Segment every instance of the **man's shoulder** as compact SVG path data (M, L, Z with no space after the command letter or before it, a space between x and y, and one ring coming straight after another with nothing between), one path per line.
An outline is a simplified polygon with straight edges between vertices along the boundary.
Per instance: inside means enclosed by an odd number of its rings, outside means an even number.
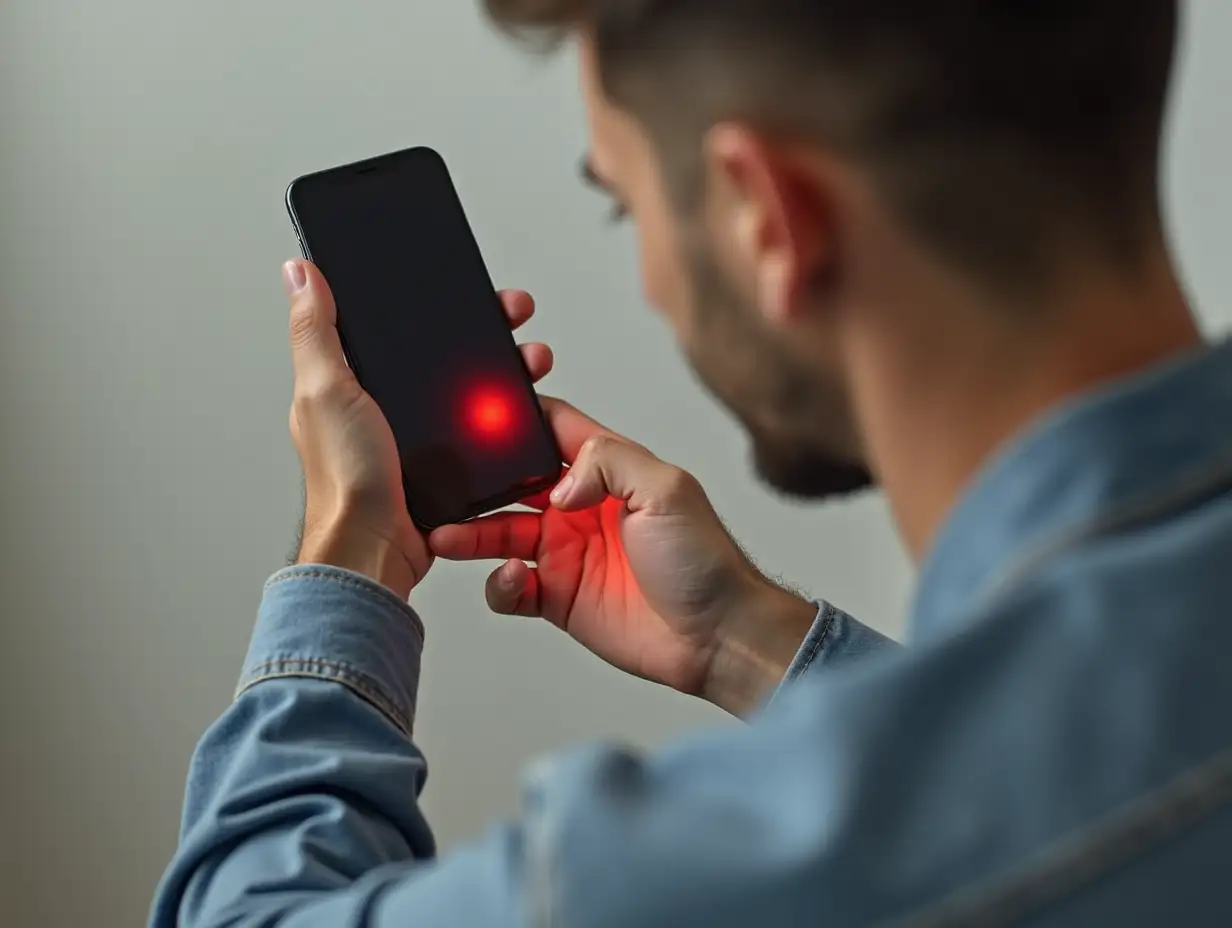
M1196 904L1232 916L1232 896L1216 884L1194 888L1193 865L1232 845L1232 674L1226 673L1232 625L1223 619L1224 593L1232 593L1232 573L1219 556L1232 540L1232 519L1205 507L1193 520L1090 539L1004 588L944 636L831 669L790 687L753 725L698 735L653 755L598 747L577 752L540 769L531 788L535 841L552 876L547 891L563 923L669 925L690 913L713 925L797 925L804 910L828 924L962 924L1046 917L1057 925L1132 924Z
M919 822L918 840L932 846L933 860L917 866L916 893L937 898L919 910L921 923L975 920L1021 910L1023 918L1047 910L1057 924L1152 923L1150 912L1229 911L1232 895L1219 886L1195 888L1186 868L1224 858L1232 847L1232 685L1226 657L1232 650L1232 624L1226 617L1232 597L1232 498L1217 496L1158 520L1114 522L1022 571L986 598L980 611L947 635L880 669L883 676L863 696L880 705L887 722L868 742L866 776L895 765L894 785L905 797L898 815ZM1139 898L1144 881L1154 895Z

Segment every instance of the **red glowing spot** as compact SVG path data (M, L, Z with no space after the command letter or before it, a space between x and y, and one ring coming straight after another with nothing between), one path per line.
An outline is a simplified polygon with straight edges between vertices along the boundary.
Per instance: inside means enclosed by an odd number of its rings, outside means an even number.
M506 437L511 431L514 419L512 406L508 398L501 393L489 390L476 394L471 400L468 407L469 423L476 436L489 440L494 440Z

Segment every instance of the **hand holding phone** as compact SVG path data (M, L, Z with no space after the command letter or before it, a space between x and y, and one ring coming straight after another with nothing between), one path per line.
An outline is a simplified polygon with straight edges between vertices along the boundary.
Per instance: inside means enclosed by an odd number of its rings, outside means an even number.
M551 487L561 474L561 455L534 393L532 379L516 346L443 160L431 149L417 148L299 178L288 189L287 204L304 252L330 283L337 306L337 334L353 375L387 418L400 461L406 509L421 530L456 523L512 504Z
M432 559L406 508L401 465L391 427L373 399L362 389L346 361L336 326L336 310L333 295L319 271L306 261L289 262L283 273L291 299L291 337L295 376L295 395L291 415L291 431L304 468L306 496L304 529L297 560L301 563L323 563L348 569L372 578L405 598L429 568ZM534 315L534 300L522 291L506 291L499 296L509 329L517 329ZM551 370L553 359L548 346L534 343L520 347L530 378L535 382Z

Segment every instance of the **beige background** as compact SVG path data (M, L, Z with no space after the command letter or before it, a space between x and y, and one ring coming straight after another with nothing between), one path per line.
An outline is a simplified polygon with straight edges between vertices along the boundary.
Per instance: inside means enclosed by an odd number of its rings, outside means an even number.
M543 307L533 334L555 344L561 363L549 386L700 475L737 533L765 565L894 633L908 602L911 575L878 501L811 511L779 504L750 481L741 436L692 384L660 322L641 305L629 231L605 227L602 203L574 181L583 138L570 61L529 63L488 33L473 4L438 0L0 0L0 588L3 592L0 692L0 911L11 926L134 926L143 920L154 884L173 847L185 765L196 737L228 701L263 578L283 560L298 512L298 474L285 432L288 374L278 264L296 250L281 202L287 180L305 171L421 142L437 146L451 163L496 280L536 291ZM532 756L578 738L616 737L651 746L688 726L722 722L704 707L617 675L547 628L485 614L481 570L441 565L415 598L430 629L419 733L434 767L426 803L445 845L514 810L519 767ZM1232 205L1231 6L1212 0L1195 3L1170 172L1171 210L1190 282L1215 329L1232 319L1232 272L1224 218Z

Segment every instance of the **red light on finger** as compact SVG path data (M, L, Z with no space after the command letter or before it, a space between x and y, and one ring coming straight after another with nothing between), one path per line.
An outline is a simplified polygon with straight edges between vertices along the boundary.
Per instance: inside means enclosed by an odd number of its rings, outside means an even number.
M488 441L497 441L508 437L512 433L514 422L514 411L510 398L503 393L493 390L484 390L473 395L469 401L467 410L468 424L475 437Z

